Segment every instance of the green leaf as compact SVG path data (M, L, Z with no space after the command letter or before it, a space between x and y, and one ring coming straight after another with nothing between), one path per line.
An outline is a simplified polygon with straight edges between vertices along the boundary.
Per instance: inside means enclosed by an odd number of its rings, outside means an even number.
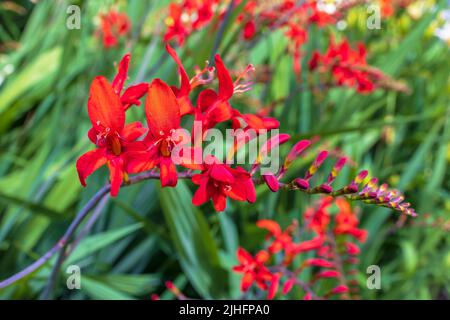
M228 288L227 281L227 272L220 266L219 250L216 242L212 235L207 223L202 214L191 204L192 194L183 181L178 181L176 188L160 188L160 192L161 204L170 232L182 269L194 287L203 298L225 298Z
M112 287L108 284L104 283L105 282L95 280L89 277L83 275L81 279L81 289L89 296L94 299L101 300L132 300L133 297Z
M80 243L66 261L65 264L69 265L86 257L104 248L125 237L130 235L137 230L141 229L143 225L140 223L127 226L117 229L108 231L93 235L87 238L80 242Z

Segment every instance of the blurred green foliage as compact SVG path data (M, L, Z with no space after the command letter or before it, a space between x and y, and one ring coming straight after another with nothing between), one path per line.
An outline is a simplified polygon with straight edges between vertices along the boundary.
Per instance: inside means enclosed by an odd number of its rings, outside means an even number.
M263 35L250 44L237 41L239 29L232 23L226 29L218 50L229 66L241 67L248 63L271 68L271 78L245 94L267 104L284 97L289 97L274 110L282 130L298 138L321 135L319 146L340 149L358 165L345 171L339 178L348 181L358 168L366 168L381 179L402 190L420 215L415 222L396 229L399 215L386 209L362 206L362 226L369 231L369 239L362 250L361 273L362 297L369 299L418 299L449 298L450 280L450 238L444 228L427 226L425 218L450 220L449 164L450 158L449 47L430 33L429 28L437 12L428 12L415 22L405 13L383 22L381 30L366 30L364 19L356 19L354 15L365 15L365 10L356 11L349 19L347 28L341 33L353 41L363 41L369 49L369 62L395 77L406 81L413 91L410 95L380 90L370 95L360 95L349 89L335 88L328 91L299 88L292 71L292 57L286 54L286 41L279 32L260 31ZM76 213L108 178L104 169L90 177L86 190L80 186L75 169L76 158L91 147L86 134L89 127L86 105L90 82L97 75L114 76L114 66L125 52L132 52L130 83L160 77L172 84L178 83L175 64L167 58L161 41L162 11L169 1L118 1L119 7L129 15L133 24L131 36L126 43L112 50L105 50L94 35L97 14L111 5L112 1L56 1L43 0L34 5L29 1L16 1L24 9L16 13L0 3L0 278L4 279L28 265L51 247L64 232ZM287 225L292 218L299 218L304 210L316 198L294 193L269 193L265 187L258 188L258 201L253 205L230 202L226 212L217 215L209 204L198 208L191 205L192 184L181 182L175 189L161 189L158 182L149 181L121 190L119 197L109 201L88 235L83 239L63 266L54 297L66 299L148 299L151 293L164 291L164 280L173 280L189 296L208 298L239 298L239 277L230 270L236 264L235 251L239 244L256 250L262 238L254 224L258 218L273 218ZM178 50L186 67L191 73L195 64L201 65L210 57L217 30L208 27L191 37L185 47ZM1 299L39 298L56 257L37 271L13 285L0 291ZM330 33L328 29L311 29L305 52L305 63L314 49L326 47ZM365 269L372 264L380 265L382 272L382 291L365 290ZM65 290L66 267L75 263L82 268L82 290ZM67 6L76 3L82 8L80 31L66 29ZM142 109L130 109L131 120L144 118ZM303 169L307 161L297 161L296 170ZM242 109L248 108L241 99L235 103ZM165 291L163 298L172 297Z

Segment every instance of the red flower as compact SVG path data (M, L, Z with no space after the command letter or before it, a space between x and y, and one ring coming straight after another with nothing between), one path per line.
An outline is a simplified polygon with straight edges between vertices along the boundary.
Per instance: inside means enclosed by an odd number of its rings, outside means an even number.
M177 183L177 173L175 164L172 159L172 151L174 147L181 143L183 137L178 135L180 126L180 109L176 98L171 88L160 79L154 79L150 86L145 104L145 109L149 131L142 144L142 150L131 153L128 167L129 173L135 173L145 171L157 166L160 168L160 177L162 186L175 186Z
M318 68L323 72L330 71L335 79L338 85L352 87L356 87L358 92L365 93L372 92L375 88L374 80L382 74L374 71L369 72L369 67L366 62L366 51L363 44L359 44L357 49L352 49L346 39L336 45L331 38L328 50L325 54L321 55L319 53L315 52L309 63L309 66L311 70Z
M336 226L333 232L337 235L342 234L348 234L359 240L360 242L364 242L367 237L367 231L362 229L357 228L359 224L359 221L355 214L351 209L350 204L345 200L340 198L336 200L336 204L339 208L339 212L336 216L335 223L336 221Z
M268 237L273 237L274 239L268 248L269 253L278 253L281 249L285 251L287 257L293 254L295 245L292 240L291 234L293 230L296 226L296 223L294 223L283 232L280 227L275 221L269 220L260 220L256 223L259 228L263 228L269 231Z
M243 248L239 247L237 251L237 258L240 265L233 267L233 271L244 274L241 283L241 290L245 292L249 289L255 281L257 285L261 290L266 290L269 288L267 283L272 281L274 276L267 268L264 264L269 258L269 254L265 251L261 251L257 253L255 257L251 255Z
M131 27L131 23L128 17L125 13L120 13L114 10L112 10L107 13L100 15L100 27L99 31L102 36L103 40L103 44L105 48L108 48L116 46L119 38L126 35L130 31Z
M192 179L193 183L199 185L199 187L193 196L192 203L197 206L202 204L212 199L215 210L220 211L224 211L226 207L226 198L229 197L235 200L242 201L247 201L251 203L256 202L256 194L254 185L250 173L239 167L234 169L225 164L220 163L214 156L208 156L205 160L203 167L202 173L194 175Z
M107 79L103 77L96 77L92 83L88 103L88 111L92 126L88 133L89 139L98 147L86 153L78 159L76 166L80 181L83 186L86 186L85 179L97 169L106 164L110 170L111 190L111 195L116 196L122 183L122 180L127 177L126 165L129 151L133 151L138 143L134 141L147 131L137 121L125 126L125 111L120 99Z

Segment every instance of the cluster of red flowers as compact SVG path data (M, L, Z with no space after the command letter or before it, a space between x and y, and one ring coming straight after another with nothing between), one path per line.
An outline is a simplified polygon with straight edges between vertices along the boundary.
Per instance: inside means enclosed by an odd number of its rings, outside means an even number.
M130 20L126 14L117 11L113 9L105 13L100 15L100 24L99 28L97 32L101 37L105 48L108 48L117 46L120 38L126 36L130 32L131 28L131 24Z
M233 168L210 154L203 155L201 145L209 130L220 123L229 122L235 129L240 128L245 139L235 141L233 152L249 141L245 133L251 129L258 135L265 130L278 128L279 122L275 119L255 114L245 114L232 107L229 101L235 93L249 90L248 83L241 83L242 73L233 81L219 54L215 56L216 74L218 81L218 89L204 88L198 95L196 104L192 103L189 96L195 87L209 83L213 80L214 69L206 67L190 79L175 51L167 44L166 49L177 64L180 77L180 87L169 86L160 79L153 80L151 84L143 83L131 86L124 90L131 55L125 55L119 65L117 74L111 83L103 76L96 77L92 83L88 103L88 111L92 126L88 133L89 138L96 148L86 153L79 158L76 165L79 177L83 187L87 177L103 165L107 165L110 171L111 195L116 196L122 184L129 181L128 175L159 169L158 177L163 187L176 185L179 176L177 164L188 170L182 173L184 178L191 178L193 183L199 186L192 200L194 205L200 205L211 199L216 210L223 211L226 206L226 198L252 203L257 199L254 184L264 182L275 193L280 187L310 193L321 193L333 196L343 196L394 209L410 215L416 214L398 191L389 189L385 183L378 187L376 178L366 179L365 187L359 192L359 184L363 183L367 175L367 171L362 171L348 186L335 190L331 186L346 162L346 158L338 159L328 177L326 182L316 187L310 187L309 181L322 165L329 155L327 151L321 151L302 178L298 178L286 184L280 181L293 161L312 143L308 140L298 141L286 157L283 166L276 172L261 171L261 162L273 148L288 141L289 135L279 134L266 141L249 171L237 166ZM133 105L140 105L140 99L147 94L145 102L146 128L139 122L125 124L126 111ZM193 138L186 137L186 131L180 131L181 118L190 115L195 119L193 127L189 132L194 132ZM176 155L176 163L172 154L181 147L182 152ZM260 168L261 178L254 176ZM196 155L200 153L200 161L195 161ZM243 73L253 70L250 65ZM193 174L193 170L200 170L199 174ZM203 134L196 135L196 130L200 130ZM195 141L199 136L201 141Z
M309 208L305 211L303 226L299 227L296 220L283 231L276 221L268 220L259 220L256 226L268 230L266 247L254 256L249 253L243 248L239 248L237 252L238 265L233 270L238 273L242 273L241 290L246 293L254 283L259 290L267 291L268 299L273 299L278 292L284 295L295 291L295 296L302 297L306 300L328 298L334 295L338 295L342 298L355 298L358 287L354 277L357 272L355 267L358 263L357 257L360 251L359 244L364 242L367 237L367 231L358 228L359 220L347 201L341 198L334 201L331 197L324 197L315 208ZM310 281L306 282L301 277L306 268L314 268L308 272L311 272ZM329 212L337 206L337 213L333 215ZM320 279L323 283L317 284ZM293 289L298 286L298 290Z
M356 87L357 91L361 93L369 93L376 89L376 82L383 77L382 72L369 68L366 62L366 50L363 44L359 43L356 49L352 49L346 39L339 43L335 43L334 39L331 39L326 53L322 55L319 52L315 51L309 63L310 70L318 70L322 73L330 74L331 73L337 85L341 86Z
M84 187L86 178L97 169L106 164L110 170L111 195L116 196L122 183L128 181L128 174L138 173L159 167L161 186L176 186L178 177L176 166L172 157L172 151L181 144L189 142L179 136L180 122L183 116L192 115L200 123L204 132L220 123L231 120L234 126L249 128L264 129L278 127L278 122L274 119L243 114L230 106L229 99L246 85L239 84L239 79L234 82L218 54L215 58L218 82L218 91L207 89L200 91L195 108L189 99L189 94L194 87L211 81L212 68L206 68L190 79L174 50L167 45L167 50L178 65L181 79L180 87L170 87L160 79L153 80L151 84L143 83L131 86L122 93L131 56L126 54L119 65L118 72L112 83L102 76L95 78L91 86L88 104L88 111L92 126L88 133L89 138L97 147L80 157L77 163L77 169L81 183ZM180 164L189 170L200 170L199 174L192 175L192 181L199 186L192 203L199 205L211 199L216 210L221 211L225 209L227 197L240 201L254 202L256 196L251 174L240 167L233 168L211 155L207 155L203 162L195 164L192 160L193 148L186 148L181 155ZM146 94L145 109L148 128L144 128L140 121L125 125L126 110L133 105L140 105L140 99ZM201 76L208 73L209 80ZM145 138L137 140L146 133Z
M168 16L164 21L167 27L167 29L164 35L164 40L169 41L175 39L179 45L183 45L187 37L207 24L212 20L216 12L224 12L223 7L224 9L223 1L215 0L184 0L179 3L170 3L168 10Z
M293 58L293 68L298 77L301 72L302 48L308 38L308 31L311 25L322 27L336 24L349 9L365 1L336 2L324 8L324 4L316 0L299 1L293 0L285 0L273 2L266 2L251 0L247 1L237 17L237 22L242 28L242 38L247 41L252 40L262 29L275 30L284 30L284 34L288 40L288 48ZM336 84L351 87L356 87L359 93L368 93L384 85L396 90L407 90L402 86L392 82L390 78L379 70L368 66L366 62L366 50L363 44L359 44L357 49L353 50L346 39L337 45L331 40L329 50L321 56L317 51L310 61L310 71L317 69L322 72L330 71L336 80ZM172 3L169 7L169 15L166 20L167 29L164 38L167 42L176 39L179 45L183 45L185 39L195 31L211 22L216 15L220 22L226 14L229 3L210 0L185 0L178 4ZM391 12L395 4L381 2L383 10ZM240 5L242 1L234 1L235 8Z
M300 73L300 49L307 39L307 29L309 24L315 24L321 27L329 24L336 23L336 17L325 12L320 9L316 0L311 0L303 1L299 4L294 0L286 0L265 2L261 1L251 0L246 2L241 12L237 17L237 21L242 27L242 38L247 41L253 39L262 28L277 29L286 29L285 35L289 39L292 52L295 59L295 70ZM187 37L197 30L213 21L213 17L217 16L217 21L223 20L229 7L230 1L205 0L184 0L179 3L170 3L168 10L168 16L165 21L167 27L164 37L165 42L175 39L179 45L183 45ZM233 3L235 8L241 5L242 1L238 0Z

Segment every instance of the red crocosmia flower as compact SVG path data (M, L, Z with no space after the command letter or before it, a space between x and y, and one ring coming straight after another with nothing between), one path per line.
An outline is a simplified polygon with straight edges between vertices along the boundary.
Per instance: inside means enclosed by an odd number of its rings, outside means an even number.
M128 168L129 172L134 173L146 171L158 165L160 169L161 186L175 186L177 183L177 173L175 164L172 159L172 152L173 148L183 141L183 137L178 135L180 126L180 109L176 98L171 88L160 79L154 79L150 86L145 104L145 109L149 131L143 142L143 150L131 153Z
M138 121L125 126L125 111L118 96L109 82L103 77L96 77L93 82L90 89L90 94L88 102L88 111L92 126L88 133L89 138L97 147L97 148L82 155L77 161L76 166L81 184L86 187L85 179L96 170L100 167L106 164L110 170L111 190L111 195L116 196L124 178L127 178L126 166L129 152L135 150L138 143L134 141L144 134L146 130Z
M127 79L128 75L128 71L130 59L131 58L130 54L126 54L122 59L118 66L118 70L117 74L113 80L112 86L116 94L120 96L120 100L123 106L124 110L127 110L130 106L135 105L139 106L140 104L139 99L147 93L148 89L148 83L140 83L129 87L122 93L123 88L124 84Z
M103 44L105 48L108 48L116 46L119 38L128 34L131 28L131 23L128 17L125 13L120 13L114 10L112 10L107 13L100 15L100 27L99 31L102 36L103 40Z
M268 251L273 254L283 250L285 255L283 263L288 266L292 261L296 254L300 252L297 244L293 242L292 235L293 230L297 227L297 221L295 221L288 227L283 231L281 229L279 225L275 221L269 220L259 220L257 223L257 227L267 229L269 232L267 238L273 238L272 243L268 246Z
M350 204L345 200L340 198L336 200L336 204L340 210L335 219L336 225L334 232L336 235L343 234L348 234L353 236L353 237L361 242L365 241L367 237L367 231L362 229L358 229L359 221L355 214L351 209Z
M271 253L276 253L280 251L280 250L284 250L288 253L292 252L292 248L293 244L291 235L292 227L288 228L283 232L280 227L275 221L269 220L260 220L256 223L259 228L263 228L269 231L268 238L272 237L275 238L267 250Z
M305 219L308 223L308 229L312 230L319 235L324 235L330 222L330 216L327 210L332 202L332 197L324 197L321 201L317 209L312 208L308 208L305 212Z
M199 187L193 196L192 203L197 206L202 204L212 199L215 210L220 211L224 211L226 207L226 198L229 197L234 200L245 201L252 203L256 201L256 194L254 184L252 180L251 174L240 167L232 168L225 164L219 162L219 160L213 156L208 156L205 160L203 167L202 173L194 175L192 179L193 183L199 185Z
M261 290L268 290L268 282L271 282L274 276L264 264L270 258L269 254L265 251L261 251L257 253L255 257L250 254L243 248L239 247L237 251L237 258L240 265L233 267L233 271L244 274L241 281L241 290L244 292L248 290L255 281L257 285Z

